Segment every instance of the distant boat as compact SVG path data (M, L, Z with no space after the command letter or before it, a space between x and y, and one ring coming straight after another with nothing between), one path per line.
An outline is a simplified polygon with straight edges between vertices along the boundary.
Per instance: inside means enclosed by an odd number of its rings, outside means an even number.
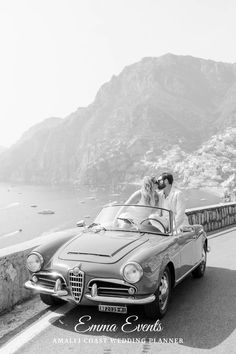
M55 212L54 211L49 209L44 209L46 210L39 211L38 214L55 214Z
M30 206L34 208L38 206L34 204Z
M97 198L93 196L89 196L91 197L87 197L87 199L94 200Z
M18 229L20 230L17 230L7 234L4 234L0 235L0 237L1 239L7 237L12 236L18 234L18 233L23 231L23 229Z
M206 198L202 198L199 200L204 201L206 200Z

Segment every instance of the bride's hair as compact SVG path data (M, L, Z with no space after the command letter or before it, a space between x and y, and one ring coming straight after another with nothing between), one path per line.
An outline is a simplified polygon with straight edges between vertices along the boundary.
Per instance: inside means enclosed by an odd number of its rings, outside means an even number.
M152 177L146 176L143 179L141 189L141 204L148 205L155 205L155 198L154 193L155 191L154 186L155 182Z

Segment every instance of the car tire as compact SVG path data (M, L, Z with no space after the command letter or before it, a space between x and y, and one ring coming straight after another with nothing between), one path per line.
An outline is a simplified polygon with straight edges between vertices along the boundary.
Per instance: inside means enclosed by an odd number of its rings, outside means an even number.
M151 303L144 305L144 309L146 317L150 319L161 319L166 313L167 312L171 294L171 274L169 268L170 267L166 267L162 273L158 288L157 289L155 293L156 297L156 299Z
M198 267L193 270L192 275L195 278L200 278L204 276L205 271L206 267L207 257L206 247L204 245L203 251L204 255L202 256L204 256L204 260L200 263Z
M65 301L61 299L48 294L40 294L40 297L43 303L50 306L61 305L65 303Z

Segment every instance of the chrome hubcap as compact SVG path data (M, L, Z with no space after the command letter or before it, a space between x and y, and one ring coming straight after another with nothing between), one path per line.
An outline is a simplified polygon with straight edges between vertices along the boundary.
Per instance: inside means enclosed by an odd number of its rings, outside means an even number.
M169 292L169 279L167 273L165 272L162 277L161 280L159 288L159 302L161 310L164 310L167 304Z

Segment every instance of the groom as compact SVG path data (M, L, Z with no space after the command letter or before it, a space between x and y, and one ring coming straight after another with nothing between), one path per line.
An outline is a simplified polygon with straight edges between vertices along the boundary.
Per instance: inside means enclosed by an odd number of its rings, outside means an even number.
M159 207L167 209L173 211L174 221L174 227L177 231L181 226L189 225L188 219L185 213L185 201L182 192L173 185L174 178L172 174L167 172L163 172L156 181L158 187L159 193Z

